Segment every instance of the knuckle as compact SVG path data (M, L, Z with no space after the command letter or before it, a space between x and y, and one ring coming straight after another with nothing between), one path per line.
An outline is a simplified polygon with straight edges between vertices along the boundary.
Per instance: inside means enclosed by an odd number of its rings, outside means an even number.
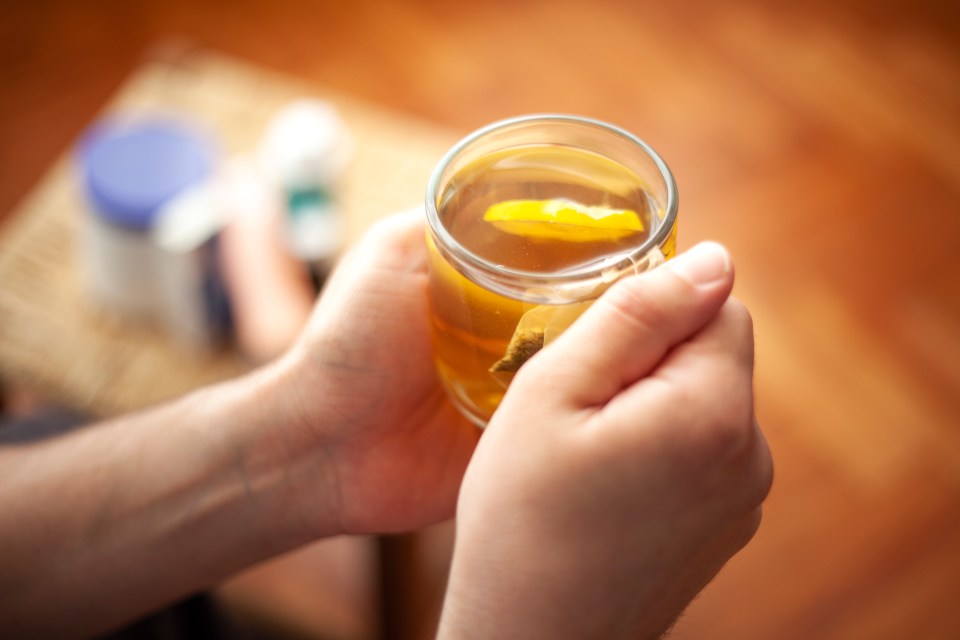
M740 301L734 298L729 298L720 311L726 323L730 328L731 344L740 346L738 352L743 354L743 359L752 366L754 358L754 340L755 328L753 318L746 306Z
M686 465L699 471L699 483L703 490L728 504L737 511L750 510L761 504L768 494L773 482L772 457L755 418L752 389L750 385L739 385L727 388L722 400L715 402L710 410L705 410L704 398L698 396L696 389L685 386L675 388L672 401L676 403L681 420L687 420L692 427L680 444L686 449Z
M701 410L704 422L701 426L700 433L703 450L702 454L711 460L725 462L738 458L751 446L753 438L754 408L752 386L748 384L729 384L720 401L709 411ZM703 405L704 399L689 398L680 400L687 402L688 406ZM735 379L739 372L732 372L728 378ZM697 392L689 388L686 395L691 396Z
M717 420L709 426L701 440L703 444L700 454L706 463L729 473L740 465L745 453L751 445L752 437L750 431L745 425L743 421L727 420Z
M752 466L754 470L753 477L753 485L755 489L753 500L757 505L761 504L768 496L772 488L774 480L774 464L772 455L759 427L755 422L754 426L756 441L755 459Z
M734 506L745 512L758 509L769 494L773 483L773 461L766 443L755 421L751 421L750 427L744 431L744 443L742 449L722 465L722 472L726 478L730 492L727 498Z
M758 506L746 514L735 526L732 536L732 543L735 548L740 549L744 548L755 536L760 526L762 519L762 508Z
M731 315L735 323L742 328L744 332L752 335L753 331L753 319L751 313L743 302L736 298L730 296L725 304L726 311Z

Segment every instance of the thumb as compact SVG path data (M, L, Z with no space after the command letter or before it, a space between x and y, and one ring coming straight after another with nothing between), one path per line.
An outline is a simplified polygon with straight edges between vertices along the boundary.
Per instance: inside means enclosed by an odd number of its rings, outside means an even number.
M726 249L715 243L703 243L658 268L617 282L594 303L566 332L519 371L515 383L527 379L534 380L541 395L546 381L558 399L565 399L579 407L593 406L606 403L624 388L650 373L671 349L694 335L715 316L731 292L733 284L732 262Z

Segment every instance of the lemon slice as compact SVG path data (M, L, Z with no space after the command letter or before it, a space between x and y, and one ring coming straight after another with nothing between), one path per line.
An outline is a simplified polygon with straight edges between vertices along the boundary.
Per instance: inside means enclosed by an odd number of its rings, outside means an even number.
M484 220L491 223L504 232L530 238L583 242L614 240L642 231L644 227L637 213L628 209L614 209L598 206L587 206L565 198L545 200L508 200L492 205L485 213Z

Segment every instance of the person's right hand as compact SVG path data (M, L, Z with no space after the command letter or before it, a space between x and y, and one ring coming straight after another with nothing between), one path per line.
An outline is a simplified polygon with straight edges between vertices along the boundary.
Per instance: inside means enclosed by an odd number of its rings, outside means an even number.
M656 638L666 631L690 600L754 534L760 522L760 505L772 483L772 460L755 420L752 394L753 340L751 319L742 304L728 298L734 281L728 253L718 245L702 245L658 269L617 283L553 344L524 364L488 427L469 466L460 495L456 546L440 637L469 638Z

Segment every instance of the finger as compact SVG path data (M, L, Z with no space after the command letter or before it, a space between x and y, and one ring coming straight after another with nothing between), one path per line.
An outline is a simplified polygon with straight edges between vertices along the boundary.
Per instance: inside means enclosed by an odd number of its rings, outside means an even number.
M754 508L765 496L772 478L772 465L768 448L755 420L752 384L753 370L753 345L752 322L745 308L736 300L729 300L713 320L696 336L673 350L649 376L623 391L602 409L600 417L606 427L620 430L626 440L635 444L639 438L647 450L656 447L654 455L676 472L678 483L706 498L711 496L711 487L726 487L716 499L728 504L736 495L745 501L744 507Z
M337 266L325 287L324 299L353 297L363 283L380 282L386 286L407 274L416 274L419 278L426 270L426 252L424 239L425 227L425 218L422 207L407 210L382 218L372 225L357 244L348 252ZM398 282L396 288L405 289Z
M710 376L710 367L730 366L735 368L750 380L754 366L754 329L752 317L746 307L737 298L727 298L720 307L715 315L696 333L679 345L650 372L650 376L680 383L687 381L692 370L701 371Z
M650 373L671 349L701 329L717 312L733 287L733 270L728 252L717 243L703 243L655 270L617 282L557 340L521 369L514 384L535 378L534 385L548 385L554 397L567 400L580 407L595 406L608 402L622 389Z
M738 441L753 419L753 347L752 324L746 311L737 301L729 300L706 326L692 338L674 348L647 377L626 388L603 408L604 420L632 431L641 420L665 446L688 450L692 446L707 450L701 454L707 458L715 458L721 448L737 448L730 440Z
M372 304L374 309L384 307L377 300L384 296L394 299L406 309L409 295L416 294L416 303L425 305L426 267L426 252L424 238L425 217L422 206L385 217L371 226L358 243L347 252L327 280L319 304L314 307L314 318L310 323L310 334L320 334L331 323L335 326L345 318L376 322L378 318L365 318L372 310L367 308Z

